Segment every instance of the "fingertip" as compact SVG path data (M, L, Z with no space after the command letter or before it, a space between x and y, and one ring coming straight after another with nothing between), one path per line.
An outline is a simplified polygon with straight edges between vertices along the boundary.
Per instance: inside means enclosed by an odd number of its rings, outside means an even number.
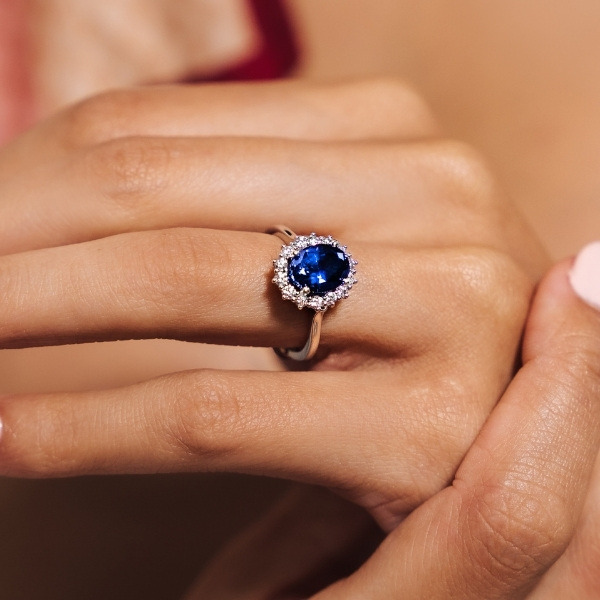
M583 247L575 257L562 260L551 268L539 284L533 303L532 312L539 313L545 310L568 310L568 314L573 315L577 307L583 308L581 301L596 312L600 312L600 241L595 241ZM584 310L584 314L593 314L589 311Z
M577 296L587 304L593 308L600 311L600 241L595 241L585 246L579 253L573 262L569 274L569 281L573 290Z
M583 248L575 258L566 259L553 266L539 284L532 303L523 346L523 359L526 363L532 358L553 348L561 348L560 331L573 342L575 338L571 335L580 332L589 340L596 338L600 343L600 242L596 242Z

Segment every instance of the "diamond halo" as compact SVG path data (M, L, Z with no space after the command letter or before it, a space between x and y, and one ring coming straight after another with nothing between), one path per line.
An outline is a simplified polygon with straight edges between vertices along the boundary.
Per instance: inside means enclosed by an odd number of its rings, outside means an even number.
M283 246L278 258L274 262L274 276L272 280L279 288L284 299L294 302L299 309L307 307L319 312L324 312L342 298L348 297L350 290L357 281L356 276L356 269L357 261L353 259L347 248L331 236L322 237L312 233L307 236L298 236L288 244ZM347 274L336 288L321 295L312 293L308 285L301 289L296 288L290 280L290 261L307 248L321 245L330 246L340 251L348 261L349 269Z

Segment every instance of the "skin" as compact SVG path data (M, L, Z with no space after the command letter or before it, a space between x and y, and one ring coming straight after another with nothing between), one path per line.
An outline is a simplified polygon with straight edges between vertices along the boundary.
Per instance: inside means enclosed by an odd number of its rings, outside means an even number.
M598 594L597 508L598 490L597 454L599 443L599 403L600 375L598 371L600 315L575 296L567 281L570 260L557 265L538 287L525 334L523 354L524 363L462 461L451 485L433 496L390 533L376 551L357 571L351 574L352 556L361 564L360 551L370 547L364 524L345 507L331 508L332 499L320 499L326 508L320 512L313 509L315 492L295 492L216 557L185 598L191 600L209 597L217 600L312 597L319 600L373 598L389 600L395 598L594 599ZM350 575L313 596L325 584L319 565L330 565L330 581L335 581L345 572ZM340 534L340 523L331 520L328 514L344 515L350 525ZM289 534L295 534L296 546L285 543ZM286 524L296 524L291 533Z
M0 331L5 348L128 338L164 337L207 342L293 347L304 342L309 317L281 300L271 282L271 260L279 253L280 241L262 233L273 222L294 222L300 234L315 225L341 238L359 259L362 289L326 316L320 353L306 372L191 371L103 392L14 395L0 400L3 427L0 468L5 476L50 477L95 474L199 471L232 471L283 477L329 487L366 509L385 531L393 531L408 513L445 487L510 379L533 284L547 265L545 255L518 215L500 196L479 157L462 145L438 139L431 115L411 89L391 80L329 86L286 84L147 89L105 94L66 111L6 147L0 167L11 202L2 205L3 241L3 314ZM383 210L364 216L365 195L376 195ZM345 103L378 118L370 119L337 111ZM306 197L315 209L306 211Z
M221 145L229 158L238 151L258 162L251 169L255 183L260 163L273 164L281 153L301 171L304 186L316 184L310 197L320 204L324 169L335 190L336 165L356 160L356 169L378 169L379 198L386 202L386 156L391 153L395 176L404 161L428 175L411 183L406 172L402 185L428 184L430 203L416 208L415 224L429 215L441 216L436 233L406 224L396 231L373 220L385 252L361 239L367 225L364 219L353 238L369 288L363 297L377 318L377 280L389 283L389 271L402 265L402 294L421 299L417 307L404 302L394 330L386 317L383 330L347 327L357 320L346 302L328 317L328 343L309 373L189 372L118 390L66 396L61 394L3 398L0 409L3 421L2 464L4 474L36 477L100 473L227 470L283 476L331 487L366 508L390 535L357 573L321 593L321 597L395 597L402 566L402 594L411 597L523 597L565 550L573 534L598 445L595 371L597 315L582 307L565 285L567 264L557 269L542 286L532 313L523 356L525 365L472 445L472 441L509 377L531 284L544 261L534 242L522 261L526 227L510 215L489 219L496 198L480 163L462 148L434 141L432 122L423 107L420 132L412 118L407 142L403 118L398 121L395 143L388 138L391 116L373 106L395 93L411 106L416 97L401 86L386 81L325 88L293 85L212 89L222 97L232 93L241 113L248 100L257 117L243 121L257 127L270 98L281 108L281 123L265 119L281 136L299 104L323 102L316 121L308 119L305 138L294 129L284 138L213 137L224 107L211 102L211 90L155 90L110 94L69 111L7 148L6 171L18 188L23 157L43 156L50 147L68 194L82 184L81 167L92 189L108 190L75 211L55 205L62 218L31 221L49 204L31 172L20 200L35 210L6 210L15 231L33 232L6 238L3 340L10 346L163 335L211 341L293 346L301 343L306 322L270 299L269 272L256 280L254 264L267 264L280 245L273 237L238 230L263 227L261 211L237 211L236 231L174 228L171 219L201 219L202 224L225 227L231 217L216 208L198 214L185 189L164 215L130 199L174 188L156 182L173 155L185 170L186 152L208 147L213 168L201 189L218 189ZM122 115L128 105L157 122L153 107L184 106L186 93L196 108L204 95L206 126L199 122L196 140L168 136L174 119L164 119L168 131L152 128L141 144L130 130L141 125ZM323 110L336 108L346 96L384 116L385 135L371 122L372 129L339 139L339 132L324 127ZM232 305L231 292L211 283L239 267L236 278L258 287L253 304ZM123 219L104 209L107 195L113 203L127 197L131 225L122 233ZM118 106L117 126L102 118L102 131L91 130L97 114ZM432 279L444 292L444 308L423 305L423 299L440 297L426 287ZM349 512L353 527L341 539L361 538L366 524ZM472 344L478 333L482 340L465 369L463 336ZM425 399L443 418L415 421ZM491 562L472 565L472 553L484 543ZM269 169L259 201L279 188ZM458 544L464 548L441 563L430 558ZM351 198L348 220L336 234L353 239ZM159 167L147 161L147 150L160 142ZM298 405L276 401L292 388L302 400ZM384 416L363 400L375 395L386 408ZM521 308L495 293L510 287ZM341 405L334 400L352 377L353 396L343 392ZM565 420L578 435L578 445L563 433ZM221 301L219 315L196 308ZM446 228L458 207L464 211L456 227ZM473 218L479 223L457 234L458 224ZM427 328L417 312L426 307L430 315ZM328 403L310 400L327 388ZM138 177L140 149L144 149L143 178ZM222 248L229 248L231 264L222 264ZM166 274L177 277L178 285L165 287ZM206 577L193 594L206 596ZM241 197L228 185L229 204ZM208 585L223 586L212 570ZM121 137L105 138L121 124ZM43 175L54 167L46 154ZM448 203L457 187L462 201ZM485 355L491 338L496 340L492 355ZM280 206L282 220L294 206ZM469 305L447 301L468 296ZM549 485L556 502L548 505ZM287 186L295 172L283 174ZM212 268L192 269L201 261ZM404 384L401 402L393 403ZM470 189L474 205L465 204ZM129 175L124 188L121 169ZM531 511L536 502L547 509ZM122 163L130 155L138 162ZM546 418L560 413L561 421Z
M562 170L558 169L554 169L554 173L562 172ZM477 90L480 89L480 86L476 85L472 87ZM593 223L593 219L588 219L587 222L592 223ZM556 211L551 211L551 214L556 214ZM459 79L455 77L454 79L455 81L459 81ZM528 173L531 173L531 169L530 170L529 168ZM537 176L537 172L533 174L536 176ZM582 180L580 176L578 180ZM583 555L586 553L580 553Z
M410 90L391 81L324 87L297 84L143 90L108 94L69 110L7 147L1 169L19 204L3 203L1 223L10 223L3 233L4 320L0 327L5 348L130 338L162 337L216 343L289 347L302 345L310 317L280 299L271 281L271 264L281 245L276 237L254 232L268 229L270 222L295 222L299 233L312 226L342 238L361 261L363 292L327 314L321 351L309 372L279 373L195 371L128 388L65 398L62 394L5 399L0 408L4 423L2 472L13 476L196 470L233 470L289 477L335 487L370 510L386 530L447 481L510 377L533 282L546 259L522 221L505 210L478 159L462 146L436 140L430 115ZM381 115L354 130L349 114L336 123L328 117L347 101ZM366 222L362 209L366 193L377 195L381 209ZM367 413L373 428L362 444L347 444L365 427ZM335 423L335 443L323 451L317 443ZM341 207L340 188L348 186L348 173L357 174ZM413 422L426 397L431 411ZM398 308L390 322L390 299L398 298ZM75 412L51 418L55 406ZM95 419L104 412L101 442ZM32 159L42 166L37 177L29 167ZM366 399L379 396L381 413ZM499 288L513 290L508 299L495 293ZM61 188L44 185L49 177L62 183ZM86 199L77 205L63 200L76 196ZM433 454L428 446L446 437ZM312 211L299 203L311 197ZM414 205L411 196L430 199ZM465 361L467 341L474 350ZM522 242L531 248L523 259ZM273 198L287 198L273 208ZM482 213L481 205L497 207Z
M542 283L533 306L524 342L523 365L458 469L452 485L421 506L382 544L370 560L356 574L314 597L320 600L343 598L526 598L595 598L598 590L594 580L555 563L570 543L578 521L600 441L598 392L600 380L597 368L600 328L600 315L577 299L567 284L568 261L556 267ZM563 596L565 576L571 589Z

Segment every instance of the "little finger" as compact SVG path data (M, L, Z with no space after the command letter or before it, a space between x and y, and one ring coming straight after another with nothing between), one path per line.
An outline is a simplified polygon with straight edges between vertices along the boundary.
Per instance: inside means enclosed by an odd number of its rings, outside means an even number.
M61 393L3 397L0 401L2 436L0 440L0 473L11 477L62 477L79 475L200 471L230 471L287 478L331 487L369 509L385 528L445 485L470 440L474 426L462 413L433 418L441 402L462 404L460 398L441 397L435 383L406 375L400 384L397 376L371 372L312 372L282 373L202 370L174 374L125 388L83 393Z

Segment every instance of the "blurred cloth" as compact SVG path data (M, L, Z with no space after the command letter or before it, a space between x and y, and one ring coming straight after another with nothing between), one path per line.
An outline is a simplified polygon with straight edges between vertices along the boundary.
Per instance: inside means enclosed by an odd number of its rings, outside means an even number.
M273 0L154 0L123 0L108 2L89 0L3 0L0 8L0 143L9 139L36 120L67 104L107 89L143 84L214 80L263 79L278 77L289 71L296 57L291 30L280 2Z

